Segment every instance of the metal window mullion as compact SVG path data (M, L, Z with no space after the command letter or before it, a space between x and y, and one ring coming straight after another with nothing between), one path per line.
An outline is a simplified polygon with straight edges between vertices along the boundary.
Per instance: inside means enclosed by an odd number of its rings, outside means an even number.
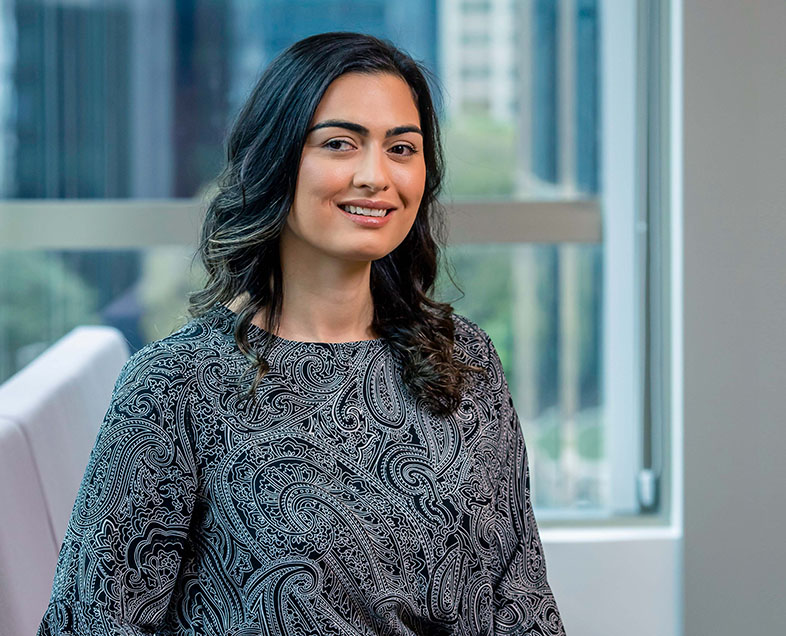
M516 116L518 123L515 129L516 141L515 189L518 195L522 196L533 190L532 159L532 101L533 97L532 86L532 61L533 57L532 22L532 0L522 0L514 8L514 19L520 45L514 48L514 64L517 69L517 81L514 89L516 93Z
M576 192L576 132L575 117L576 103L575 74L576 70L575 61L576 36L575 23L575 0L562 0L558 7L558 107L559 111L558 128L558 160L559 164L558 181L561 190L571 196Z
M607 474L604 501L608 502L609 514L635 514L638 510L636 478L641 465L637 452L640 447L640 387L637 380L640 352L636 326L638 317L635 236L637 198L636 193L636 131L640 124L636 110L636 5L628 0L605 0L599 4L601 124L603 139L601 146L601 177L603 197L604 238L603 243L603 404L604 440Z
M638 348L641 353L637 376L638 389L641 399L639 406L639 416L641 420L641 438L638 452L640 465L636 478L637 497L640 510L650 509L655 487L649 465L651 434L650 401L650 362L651 356L650 329L651 253L649 244L650 150L651 118L652 114L650 65L652 41L651 0L637 0L637 121L637 195L635 235L636 249L637 306L640 310L637 317Z
M669 50L661 44L668 40L669 5L658 0L646 0L647 21L646 25L647 43L645 64L647 69L646 102L647 115L646 120L647 144L641 155L646 162L646 197L643 203L647 230L644 247L647 253L646 268L646 297L644 327L646 335L646 342L642 389L646 398L643 404L642 470L639 481L639 498L642 511L654 512L660 509L664 515L667 511L660 494L668 492L663 488L666 460L665 453L668 401L665 388L669 382L669 326L666 317L670 315L669 298L666 282L669 278L668 200L667 157L665 152L669 131L666 117L669 97L668 86Z

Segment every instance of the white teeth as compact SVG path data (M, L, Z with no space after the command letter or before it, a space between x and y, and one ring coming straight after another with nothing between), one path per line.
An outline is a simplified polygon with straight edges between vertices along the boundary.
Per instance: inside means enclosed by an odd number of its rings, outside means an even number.
M369 216L380 217L385 216L387 210L383 209L376 209L366 208L349 205L345 205L341 207L350 213L355 214Z

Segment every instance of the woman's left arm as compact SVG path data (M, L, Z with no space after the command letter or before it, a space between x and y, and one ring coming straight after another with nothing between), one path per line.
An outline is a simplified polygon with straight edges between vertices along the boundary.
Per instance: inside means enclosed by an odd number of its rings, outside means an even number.
M489 362L492 389L499 421L501 463L496 490L495 513L501 570L494 581L494 634L515 634L564 636L565 632L557 605L548 582L544 553L531 503L529 466L525 441L500 360L492 341L487 335L489 347Z

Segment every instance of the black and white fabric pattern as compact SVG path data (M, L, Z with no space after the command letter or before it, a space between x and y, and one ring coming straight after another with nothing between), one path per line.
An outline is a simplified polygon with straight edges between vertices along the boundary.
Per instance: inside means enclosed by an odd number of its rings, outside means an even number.
M506 634L559 635L565 631L547 579L543 550L531 505L528 464L524 440L498 354L488 335L472 321L455 313L457 357L489 369L488 379L477 373L457 412L448 417L433 416L401 380L401 368L384 339L339 343L305 343L276 338L269 359L271 370L258 387L256 404L241 399L253 376L232 337L234 313L219 304L212 311L135 353L122 369L87 465L58 559L50 602L39 628L38 635L102 636L143 634L225 636ZM252 325L250 342L259 344L266 333Z

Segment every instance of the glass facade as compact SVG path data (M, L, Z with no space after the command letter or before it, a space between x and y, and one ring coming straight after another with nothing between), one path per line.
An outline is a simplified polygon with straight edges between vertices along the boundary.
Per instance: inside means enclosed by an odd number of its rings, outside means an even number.
M361 31L390 39L424 64L436 79L448 170L444 202L602 198L598 0L493 0L482 2L439 0L134 0L95 1L6 0L0 12L0 198L50 200L54 215L60 199L145 199L203 197L222 166L225 133L261 70L284 48L309 34L336 30ZM588 513L605 510L609 471L605 467L602 376L603 245L534 244L521 235L515 243L451 245L446 256L463 296L442 276L435 293L488 330L500 352L531 450L536 504L542 509ZM189 267L194 245L122 251L24 250L0 252L0 380L5 379L71 328L84 323L104 323L119 327L134 350L185 322L187 292L200 284L201 271Z

